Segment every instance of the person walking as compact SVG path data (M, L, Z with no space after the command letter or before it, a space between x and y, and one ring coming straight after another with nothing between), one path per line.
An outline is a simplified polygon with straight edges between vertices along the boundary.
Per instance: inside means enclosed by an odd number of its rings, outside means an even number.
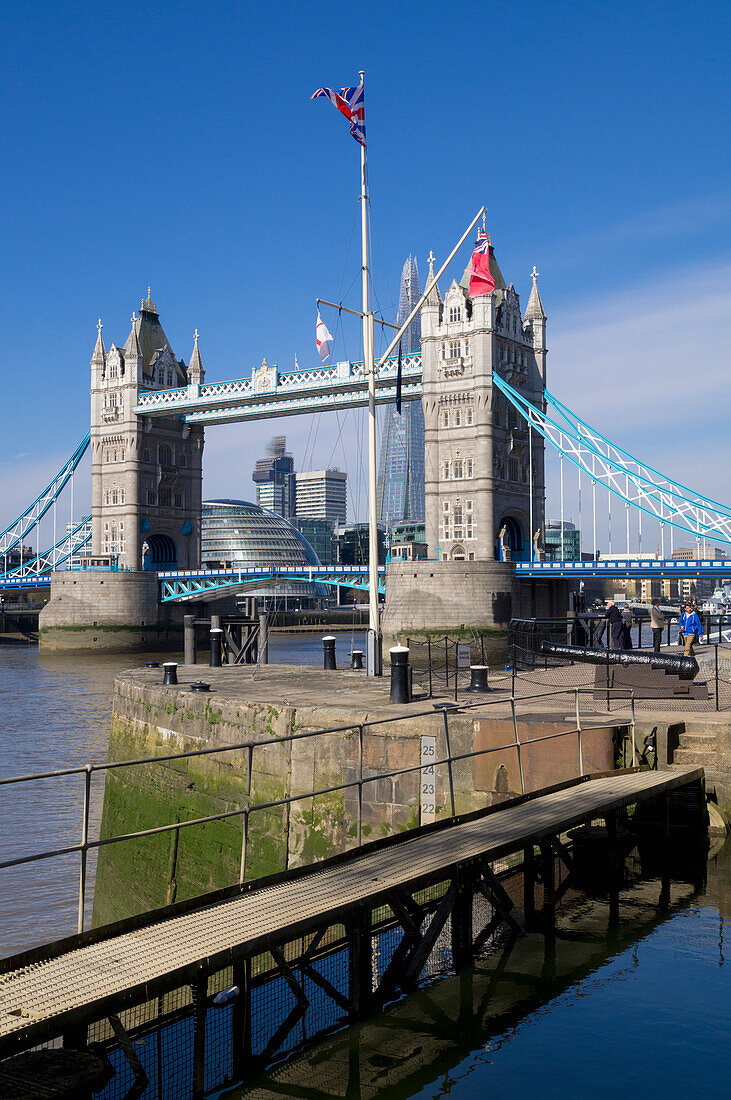
M622 628L621 638L622 642L621 648L625 650L633 649L631 637L631 629L633 622L633 618L632 611L629 605L626 603L621 612Z
M684 644L684 655L689 656L695 656L694 644L703 638L703 629L700 617L690 602L686 601L684 611L681 615L679 625L679 644Z
M663 631L666 621L664 613L659 609L659 599L656 597L652 599L650 613L650 622L653 640L653 652L659 654L660 652Z
M621 614L614 601L608 601L605 615L609 628L610 636L607 640L607 648L618 649L622 649L622 619Z

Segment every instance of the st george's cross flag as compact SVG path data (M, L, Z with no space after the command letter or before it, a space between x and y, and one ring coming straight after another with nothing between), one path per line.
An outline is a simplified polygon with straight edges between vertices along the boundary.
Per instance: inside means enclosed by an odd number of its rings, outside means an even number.
M295 371L299 372L299 366L297 356L295 352L294 359L295 367Z
M331 343L333 342L333 337L322 320L318 309L316 328L316 344L321 360L324 361L330 354Z
M488 238L482 229L478 234L477 244L472 254L469 287L469 295L471 299L477 296L490 294L495 290L495 284L494 279L490 272L489 261L489 254L490 248Z
M350 122L350 131L355 140L363 146L366 145L365 133L364 90L362 84L352 88L344 88L339 91L329 88L318 88L310 98L314 99L323 96L327 97L330 101Z

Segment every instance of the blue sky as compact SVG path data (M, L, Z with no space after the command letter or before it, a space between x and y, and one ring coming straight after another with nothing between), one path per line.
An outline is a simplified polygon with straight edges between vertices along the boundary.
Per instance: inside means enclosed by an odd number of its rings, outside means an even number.
M403 259L414 251L423 274L429 248L442 257L483 201L500 266L525 299L534 262L549 319L550 387L626 447L728 501L728 328L731 315L729 80L724 50L731 28L727 3L526 3L515 5L379 2L350 8L328 3L30 3L5 10L0 74L5 110L0 121L5 170L0 176L5 318L0 364L5 410L0 468L0 524L5 525L83 435L88 425L88 364L100 315L107 344L126 340L130 316L149 284L174 351L188 360L197 325L208 380L245 376L265 356L285 369L314 362L314 298L339 296L355 281L347 301L358 303L357 153L346 124L327 102L308 100L316 86L354 83L365 68L375 280L379 304L392 313ZM250 470L268 434L286 430L298 462L348 464L358 504L356 459L341 443L360 425L358 413L346 425L322 416L316 430L308 418L208 430L206 495L251 496ZM357 332L337 332L336 357L359 358ZM676 432L690 443L684 457Z

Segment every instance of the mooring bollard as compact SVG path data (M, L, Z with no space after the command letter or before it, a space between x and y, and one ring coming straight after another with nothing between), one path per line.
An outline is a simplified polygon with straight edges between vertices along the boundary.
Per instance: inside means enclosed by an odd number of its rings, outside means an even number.
M322 638L324 653L324 670L336 670L336 665L335 646L336 640L334 636L325 636Z
M152 660L152 661L147 661L145 667L148 668L159 668L160 666L158 661Z
M489 693L491 690L488 684L488 673L489 669L487 665L470 665L471 682L469 686L466 690L473 693Z
M363 664L364 653L361 651L351 651L351 669L358 670L363 670L364 665Z
M391 668L390 702L402 704L411 702L409 667L409 648L402 646L396 646L389 649Z
M206 682L200 681L195 681L190 683L190 691L193 693L204 693L210 691L210 684Z
M220 628L212 628L210 631L210 652L209 667L222 667L222 644L223 630Z
M163 682L163 686L170 685L178 685L177 672L178 662L165 662L163 665L164 673Z

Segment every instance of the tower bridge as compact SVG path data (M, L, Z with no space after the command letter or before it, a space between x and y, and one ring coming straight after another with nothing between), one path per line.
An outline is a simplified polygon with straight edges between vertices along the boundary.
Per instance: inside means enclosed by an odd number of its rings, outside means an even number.
M514 614L552 614L562 605L568 583L582 576L722 575L723 566L700 550L701 539L731 545L731 508L692 490L637 459L580 418L546 387L546 320L535 267L525 311L514 285L506 283L490 244L489 259L496 290L470 299L468 270L441 294L431 258L422 308L420 350L402 357L401 400L421 401L424 415L426 536L429 560L389 564L378 583L386 589L385 630L396 635L403 629L448 629L456 625L501 626ZM118 636L123 624L130 640L149 635L150 623L170 625L176 603L255 583L254 575L239 583L236 571L215 581L200 568L202 466L205 426L360 407L368 404L368 376L363 363L346 361L287 373L264 361L249 377L206 383L197 329L189 364L173 353L148 289L125 342L105 347L100 320L91 361L91 428L66 464L22 514L0 534L1 588L17 589L51 582L52 599L42 614L41 642L63 645L87 623L97 643L106 622ZM564 468L576 467L591 491L595 554L593 562L545 562L539 545L546 514L545 457L548 449L558 456L561 472L560 511L564 517ZM643 515L658 524L663 551L667 534L672 553L674 531L683 531L700 546L696 560L677 564L665 552L650 564L631 554L630 512L641 530ZM610 564L596 560L596 490L625 508L627 560ZM73 492L74 473L88 448L91 452L92 515L58 538L55 507L62 493ZM379 364L375 373L375 402L394 402L398 390L398 360L394 355ZM115 562L115 570L73 570L75 553L88 544L95 562ZM367 588L364 576L329 569L325 582ZM8 561L35 531L37 552L14 565ZM40 528L54 517L51 547L41 552ZM271 582L274 572L265 567L260 574Z

